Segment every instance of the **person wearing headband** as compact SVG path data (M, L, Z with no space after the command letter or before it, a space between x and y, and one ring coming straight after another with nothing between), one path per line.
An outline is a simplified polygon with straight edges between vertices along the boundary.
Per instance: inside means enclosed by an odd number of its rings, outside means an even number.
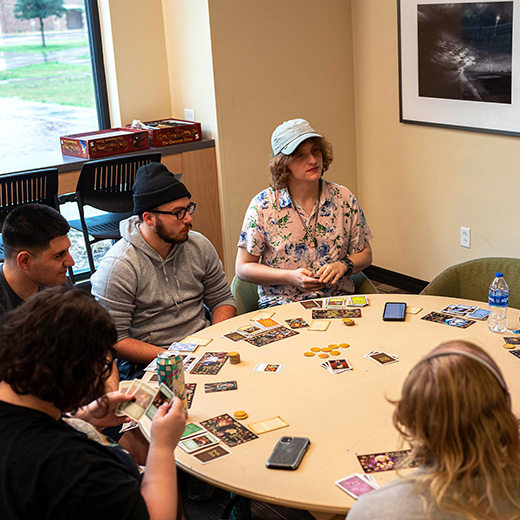
M327 171L333 159L332 145L304 119L293 119L278 126L272 135L271 186L253 198L246 213L238 245L236 273L241 280L259 284L259 308L301 300L353 293L355 285L350 277L372 263L372 252L369 241L372 237L362 210L353 194L345 187L322 179L323 173Z
M393 420L395 426L412 448L412 455L419 465L419 469L359 498L348 515L348 520L398 520L420 519L443 520L471 519L476 520L520 519L520 448L518 420L512 412L509 392L501 371L492 359L482 348L465 341L451 341L436 348L413 368L404 383L401 398L396 404Z

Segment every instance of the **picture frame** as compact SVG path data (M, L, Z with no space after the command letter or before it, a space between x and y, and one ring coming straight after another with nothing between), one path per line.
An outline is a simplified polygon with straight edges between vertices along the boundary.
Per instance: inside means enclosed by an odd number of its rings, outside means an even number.
M515 30L520 19L520 0L489 0L485 3L472 0L397 0L398 6L399 86L400 105L399 110L400 122L422 125L515 136L520 136L520 32Z

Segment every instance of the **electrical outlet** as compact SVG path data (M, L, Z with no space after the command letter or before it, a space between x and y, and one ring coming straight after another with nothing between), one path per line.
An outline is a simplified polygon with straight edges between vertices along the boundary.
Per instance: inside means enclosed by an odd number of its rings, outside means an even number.
M460 243L461 247L471 248L471 229L466 227L461 226L460 231Z
M189 109L185 108L184 111L184 116L185 120L195 122L195 118L194 109Z

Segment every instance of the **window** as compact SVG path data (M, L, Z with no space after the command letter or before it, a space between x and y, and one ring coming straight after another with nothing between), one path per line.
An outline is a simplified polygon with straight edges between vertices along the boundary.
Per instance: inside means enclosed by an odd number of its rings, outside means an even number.
M34 154L41 157L50 152L60 152L59 136L92 131L110 127L97 2L93 0L67 0L66 4L62 2L57 14L49 15L42 20L43 32L38 17L27 18L35 13L27 10L27 0L0 0L0 111L3 130L0 142L0 156L12 160ZM61 3L54 0L49 2L54 5Z

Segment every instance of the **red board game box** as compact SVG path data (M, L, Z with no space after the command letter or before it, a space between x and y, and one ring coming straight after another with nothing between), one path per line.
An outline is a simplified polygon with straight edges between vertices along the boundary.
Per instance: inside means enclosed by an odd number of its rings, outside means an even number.
M143 122L143 127L148 130L150 141L150 146L155 147L160 147L202 140L201 124L196 122L174 119L166 119L162 120Z
M115 128L86 133L69 135L60 137L62 154L74 156L82 158L90 159L148 149L150 145L149 146L148 131L140 129L126 128Z

